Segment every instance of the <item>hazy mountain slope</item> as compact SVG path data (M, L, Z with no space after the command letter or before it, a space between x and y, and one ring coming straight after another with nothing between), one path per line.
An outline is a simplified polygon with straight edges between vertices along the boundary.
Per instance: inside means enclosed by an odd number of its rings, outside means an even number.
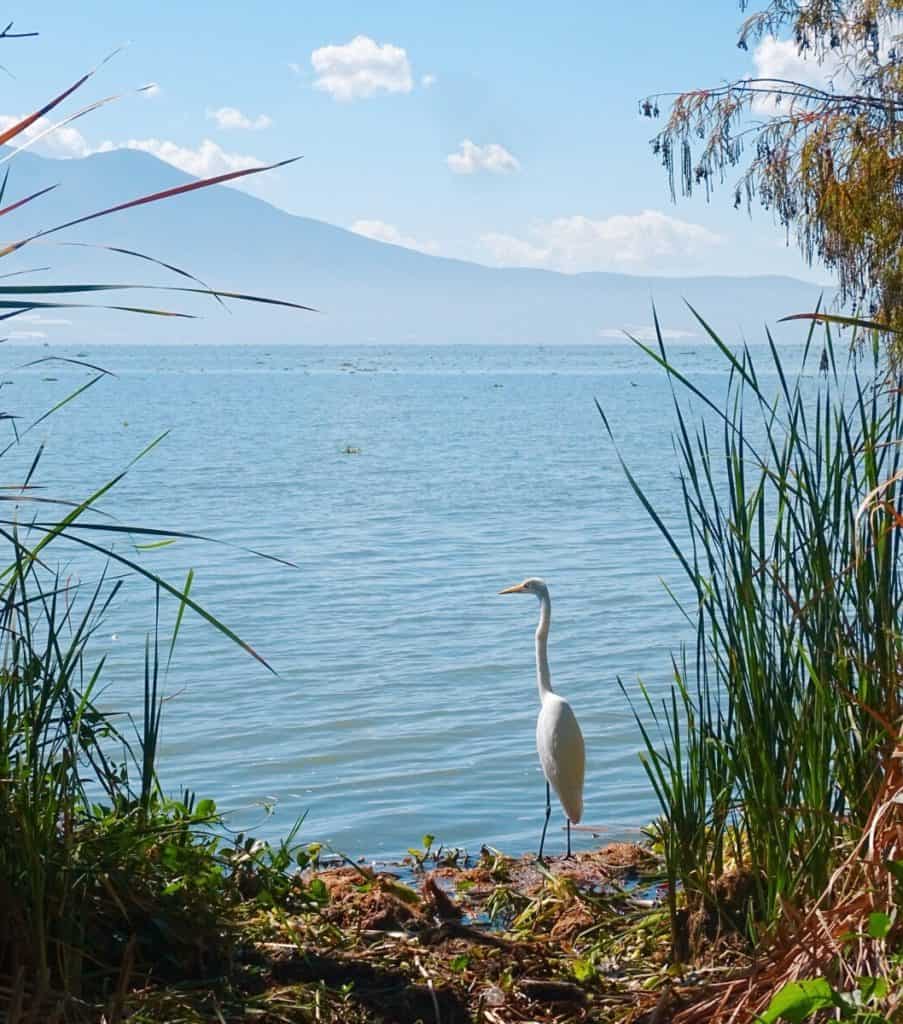
M232 305L231 316L210 300L129 294L127 302L167 305L200 313L204 319L193 323L128 318L123 314L71 313L77 327L47 327L48 338L83 342L125 340L362 342L512 342L571 343L597 340L600 331L649 323L653 298L663 323L671 330L700 330L682 301L685 297L730 337L740 329L758 338L763 322L814 306L821 289L789 278L648 278L599 273L574 275L527 269L497 269L428 255L376 242L323 222L287 214L247 194L221 187L118 214L53 236L57 240L81 240L131 247L184 267L216 287L259 292L316 306L323 315L292 313ZM189 179L184 174L144 153L124 150L61 162L23 153L13 161L7 202L56 181L61 188L3 219L5 240ZM39 276L44 281L131 281L180 284L184 281L137 261L88 250L35 244L5 260L9 270L48 264L54 269ZM290 169L303 189L303 166Z

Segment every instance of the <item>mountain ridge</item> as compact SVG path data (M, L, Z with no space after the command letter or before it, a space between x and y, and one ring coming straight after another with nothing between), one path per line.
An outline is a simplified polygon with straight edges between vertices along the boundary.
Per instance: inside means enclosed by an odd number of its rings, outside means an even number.
M811 309L828 288L780 275L745 277L722 275L652 276L593 270L569 275L545 268L491 267L453 257L429 254L361 236L343 227L285 211L244 191L218 186L95 220L47 239L124 246L181 267L218 288L256 293L313 306L327 315L318 316L230 303L231 316L201 298L187 303L182 296L164 296L159 305L202 315L198 321L165 321L83 309L69 326L46 327L50 341L114 341L125 333L133 341L237 342L452 343L583 343L596 341L621 328L650 325L652 302L668 332L699 335L703 331L683 301L691 302L719 332L751 332L781 316ZM25 152L12 160L7 202L59 181L62 186L11 215L4 236L8 241L104 207L188 181L190 176L142 151L122 149L69 160L54 160ZM50 272L33 276L35 283L131 282L176 285L184 282L147 264L92 249L54 246ZM36 244L9 258L11 271L32 265Z

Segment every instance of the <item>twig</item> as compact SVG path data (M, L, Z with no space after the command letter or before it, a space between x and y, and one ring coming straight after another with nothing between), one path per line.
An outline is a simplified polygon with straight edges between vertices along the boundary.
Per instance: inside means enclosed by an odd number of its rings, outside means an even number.
M428 972L424 968L418 956L415 954L413 958L415 964L422 975L425 978L432 1001L436 1020L436 1024L441 1024L441 1018L439 1005L432 979Z
M35 37L39 35L37 31L18 33L14 33L10 31L12 28L14 23L10 21L0 34L0 39L4 39Z

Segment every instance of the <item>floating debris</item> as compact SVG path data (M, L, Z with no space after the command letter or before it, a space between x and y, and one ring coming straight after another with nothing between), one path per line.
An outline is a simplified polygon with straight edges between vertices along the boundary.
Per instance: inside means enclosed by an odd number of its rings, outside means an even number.
M342 451L343 454L350 455L358 455L362 453L362 449L360 447L348 445Z

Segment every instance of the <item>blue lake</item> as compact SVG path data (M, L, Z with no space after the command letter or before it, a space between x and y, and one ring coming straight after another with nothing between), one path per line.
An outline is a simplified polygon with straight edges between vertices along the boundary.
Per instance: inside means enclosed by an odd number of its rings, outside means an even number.
M532 574L548 580L553 603L550 655L553 685L573 703L588 746L585 823L605 827L604 838L624 838L653 817L657 806L638 758L641 738L617 677L638 697L637 679L663 695L670 679L670 656L694 635L661 580L684 595L679 566L631 491L593 401L600 400L632 471L678 530L681 512L668 381L653 361L625 342L593 347L83 347L82 357L116 372L32 430L6 459L5 483L20 482L40 442L47 444L35 477L49 496L86 497L122 469L160 432L170 432L100 503L112 522L204 533L228 544L191 542L140 552L122 535L115 549L180 585L190 567L197 573L193 596L259 651L278 674L270 673L208 625L188 616L167 678L160 771L168 791L186 787L216 799L232 825L275 838L306 812L301 837L326 842L352 856L395 857L432 832L440 843L477 850L484 842L514 853L537 848L545 790L533 743L537 700L532 649L538 606L533 597L497 597L497 591ZM133 713L140 708L145 636L153 626L153 587L130 578L94 640L97 653L108 652L102 706ZM62 363L21 366L40 355L76 356L75 348L4 347L4 408L19 415L22 426L92 376L86 369ZM728 383L723 358L698 338L674 343L673 356L701 387L720 396ZM75 544L54 546L65 572L89 579L91 563ZM243 545L292 561L292 569L244 552ZM164 603L164 631L174 622L175 603ZM553 828L548 849L554 853L564 836ZM579 834L577 847L599 842Z

